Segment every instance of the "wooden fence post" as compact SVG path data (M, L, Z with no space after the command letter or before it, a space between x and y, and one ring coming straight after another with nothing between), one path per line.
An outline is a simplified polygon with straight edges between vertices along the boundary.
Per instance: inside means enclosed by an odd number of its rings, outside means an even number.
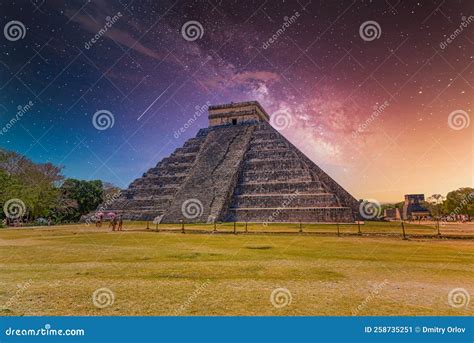
M405 229L403 220L402 219L401 223L403 235L403 239L405 240L407 239Z

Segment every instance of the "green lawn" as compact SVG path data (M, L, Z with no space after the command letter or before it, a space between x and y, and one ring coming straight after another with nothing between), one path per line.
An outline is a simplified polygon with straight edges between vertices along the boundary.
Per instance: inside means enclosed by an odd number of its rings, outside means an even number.
M290 234L271 235L267 234L185 234L144 230L146 223L126 223L124 232L108 232L106 226L99 230L92 226L76 225L37 229L0 229L0 314L5 315L353 315L474 315L474 301L458 309L448 304L448 293L455 288L462 288L474 295L474 242L470 240L412 238L404 241L397 237L381 237ZM109 288L114 294L114 304L104 308L95 307L92 300L93 292L101 288ZM291 303L280 308L273 306L270 297L273 290L284 287L291 295ZM274 224L264 230L287 231L298 232L299 224ZM362 226L362 232L377 231L396 232L394 227L373 225ZM433 234L435 229L425 226L408 227L412 234L419 232ZM304 225L304 232L331 230L336 227ZM212 229L212 226L187 225L185 230ZM218 231L233 231L233 224L218 225ZM247 227L250 232L261 230L261 225L254 224ZM358 228L341 226L341 232L353 230ZM238 224L237 231L245 231L245 224ZM160 225L161 230L181 227Z

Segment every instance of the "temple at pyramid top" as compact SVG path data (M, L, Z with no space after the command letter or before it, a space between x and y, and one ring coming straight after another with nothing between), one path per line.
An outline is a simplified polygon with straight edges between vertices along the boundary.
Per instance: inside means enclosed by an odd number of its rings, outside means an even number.
M250 101L248 102L244 102L225 104L210 106L209 109L209 126L229 125L235 125L247 122L264 122L269 120L269 115L257 101Z

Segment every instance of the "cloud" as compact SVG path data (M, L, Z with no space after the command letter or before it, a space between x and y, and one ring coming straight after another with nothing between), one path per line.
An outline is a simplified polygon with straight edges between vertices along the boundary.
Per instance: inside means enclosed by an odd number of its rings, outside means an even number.
M103 2L99 1L92 7L88 7L87 10L93 12L90 14L84 10L78 11L78 9L69 9L65 10L64 15L72 21L77 23L85 30L92 33L91 38L104 28L107 17L112 17L120 12L114 9ZM165 55L156 52L140 43L136 37L132 36L129 32L119 29L118 26L127 24L124 16L111 27L109 27L101 39L109 39L114 41L117 43L151 58L158 60L162 60ZM135 22L132 26L139 32L144 32L149 28L140 28L139 31Z

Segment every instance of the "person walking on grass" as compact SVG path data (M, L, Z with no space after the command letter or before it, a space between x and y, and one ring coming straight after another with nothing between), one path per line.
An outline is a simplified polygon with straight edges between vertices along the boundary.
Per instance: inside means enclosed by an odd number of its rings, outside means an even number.
M98 216L98 220L97 224L98 228L101 228L103 219L103 213L99 213Z
M118 218L118 227L117 229L118 231L122 231L123 229L123 220L122 215L119 215Z
M110 221L109 228L112 227L112 231L116 231L117 221L117 217L113 216L115 217L112 217Z

